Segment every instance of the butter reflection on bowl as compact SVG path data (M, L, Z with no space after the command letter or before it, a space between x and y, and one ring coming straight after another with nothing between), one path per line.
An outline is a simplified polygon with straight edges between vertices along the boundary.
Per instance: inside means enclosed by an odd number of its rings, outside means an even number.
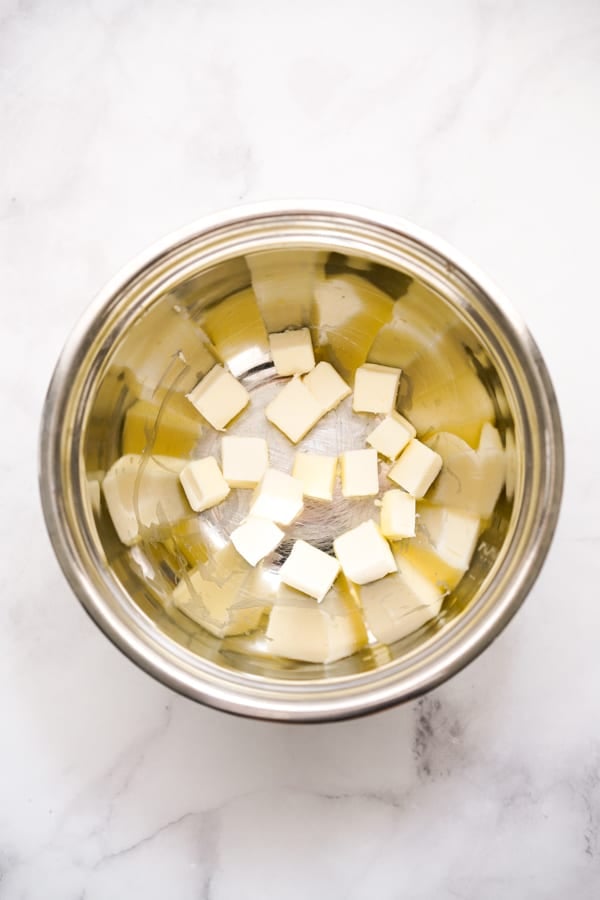
M102 292L66 344L50 386L42 423L41 490L47 525L60 563L81 602L109 638L144 669L181 693L224 710L264 718L311 722L357 715L409 699L435 686L473 659L502 629L525 598L546 556L558 514L563 478L563 448L559 416L549 376L531 336L496 288L453 250L408 223L344 205L286 207L270 204L215 216L170 237L135 261ZM171 501L141 512L118 535L106 507L107 474L123 456L134 469L142 459L146 478L161 484L173 475L164 459L219 455L219 435L191 408L190 399L207 373L230 373L250 400L226 431L233 436L268 438L270 465L291 472L296 448L264 415L281 387L281 376L273 365L269 335L289 328L308 329L324 378L329 368L351 386L359 366L401 368L397 411L415 427L419 440L442 456L445 468L424 500L417 501L417 534L393 545L398 572L363 587L339 578L320 606L280 584L278 574L293 545L287 539L257 568L242 564L229 538L248 515L251 491L233 490L200 516L182 512L180 486L170 487ZM337 483L331 504L308 499L293 535L329 554L335 537L373 516L373 498L347 500ZM301 450L337 457L346 450L365 446L375 423L346 396L338 398L302 441ZM469 528L465 515L484 522L470 566L450 549L440 557L430 535ZM203 416L223 428L242 401L223 390L204 401ZM462 509L463 519L441 519L434 506ZM419 609L402 606L410 594L421 598Z

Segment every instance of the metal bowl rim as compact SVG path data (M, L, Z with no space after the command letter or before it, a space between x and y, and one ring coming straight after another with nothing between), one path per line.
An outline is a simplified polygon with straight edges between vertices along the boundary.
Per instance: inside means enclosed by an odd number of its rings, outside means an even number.
M40 436L40 492L47 529L61 568L82 605L106 636L140 667L171 688L198 701L232 713L263 719L302 722L330 721L362 715L412 699L446 680L473 660L494 640L519 608L539 575L552 540L560 508L564 476L564 445L558 406L548 370L528 329L498 287L473 264L443 240L406 220L349 203L313 200L258 202L228 209L204 217L172 233L140 253L106 284L84 313L69 336L55 368L44 405ZM351 675L344 679L349 685L340 696L330 696L338 679L322 680L323 690L299 702L293 691L281 697L283 682L265 682L267 690L258 690L255 678L246 677L247 691L212 679L199 683L152 649L112 614L102 596L79 563L61 507L61 415L70 397L72 377L79 369L93 335L93 325L115 297L133 278L176 247L225 227L261 219L312 215L350 220L359 225L376 226L421 244L461 271L486 294L518 339L520 353L534 363L540 380L545 425L551 437L545 471L545 493L548 500L522 568L490 615L479 624L459 647L450 646L441 657L422 669L419 679L397 680L389 677L389 665L370 673L372 685L353 696ZM311 683L295 682L297 689L308 688Z

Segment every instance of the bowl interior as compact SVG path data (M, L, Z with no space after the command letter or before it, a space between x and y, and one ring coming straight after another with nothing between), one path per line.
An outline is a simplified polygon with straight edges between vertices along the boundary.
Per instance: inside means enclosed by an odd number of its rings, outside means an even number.
M372 671L435 643L440 633L471 608L492 576L510 534L517 488L526 464L519 425L515 426L515 402L489 332L457 284L441 272L429 278L426 266L386 264L369 252L348 251L322 244L233 253L215 263L200 262L184 267L163 286L153 273L153 287L141 304L130 303L96 349L96 369L87 380L78 459L90 552L136 610L153 629L201 659L241 674L308 682ZM252 394L251 409L228 429L233 434L267 436L273 464L290 472L295 449L264 417L263 408L280 386L268 354L267 333L300 326L309 326L318 359L328 360L351 385L356 367L367 361L403 369L397 408L414 422L422 439L438 431L451 431L476 448L484 412L490 409L507 451L507 483L481 536L469 570L445 600L440 616L391 646L371 641L351 656L325 665L292 661L270 655L263 633L217 638L175 608L169 598L175 584L197 561L209 564L212 552L226 546L231 530L241 522L248 509L248 491L234 491L222 505L182 523L175 546L170 528L152 528L137 545L127 548L117 538L99 486L106 471L125 452L151 452L186 456L219 455L216 434L206 427L196 439L187 435L175 446L157 430L157 417L195 415L184 396L217 361L224 361ZM373 501L346 501L337 493L332 504L309 503L289 536L303 538L329 551L334 536L374 514ZM301 448L334 453L363 446L372 421L352 415L348 401L326 417L302 443ZM278 569L293 543L286 539L271 561L242 586L250 602L259 598L269 607ZM317 284L339 284L345 302L334 313L318 298ZM146 421L134 429L128 414L139 401L146 404Z

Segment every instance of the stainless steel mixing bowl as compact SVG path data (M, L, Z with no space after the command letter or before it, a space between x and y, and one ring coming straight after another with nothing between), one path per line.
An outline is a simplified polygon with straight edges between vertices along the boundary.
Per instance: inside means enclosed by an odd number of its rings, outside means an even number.
M331 720L363 714L408 700L434 687L470 662L497 636L525 599L546 556L558 516L563 478L563 444L557 403L546 367L529 332L498 290L468 262L436 238L409 223L351 206L304 204L291 206L264 204L213 215L169 237L135 260L101 292L69 338L51 381L43 416L41 443L41 493L48 530L63 571L86 610L109 638L143 669L182 694L224 710L259 718L298 721ZM119 455L124 412L136 398L174 384L182 391L193 386L206 351L194 328L204 312L251 285L250 271L275 269L298 295L310 293L309 275L317 261L327 276L341 272L359 275L400 303L412 284L421 286L420 302L404 310L408 330L414 325L413 315L430 330L432 345L443 332L445 346L462 355L494 402L496 421L506 448L508 481L470 568L435 622L391 646L367 646L348 658L324 666L246 653L239 641L215 638L184 617L164 609L157 584L167 564L124 549L118 541L99 498L98 480ZM230 367L250 384L264 385L265 357L246 321L231 321L222 340L231 340ZM413 381L428 376L407 366L403 381L409 414ZM356 346L345 348L360 355L370 325L357 319ZM279 329L288 324L283 300L270 308ZM332 524L323 520L319 526L324 533Z

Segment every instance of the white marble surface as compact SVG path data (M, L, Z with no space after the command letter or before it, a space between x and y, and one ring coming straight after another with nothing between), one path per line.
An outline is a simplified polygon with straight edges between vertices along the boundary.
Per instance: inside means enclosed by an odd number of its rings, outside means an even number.
M598 376L598 211L600 207L600 7L596 0L408 2L141 2L137 0L0 0L0 222L2 471L0 649L0 897L4 900L114 900L118 898L395 898L450 900L592 900L600 892L600 584ZM550 365L562 404L569 464L562 520L544 572L521 613L488 651L453 681L419 702L369 719L329 726L292 727L236 720L180 699L136 669L99 634L67 589L45 535L35 482L37 426L46 385L66 333L100 285L129 257L162 234L206 212L245 200L305 195L351 200L399 213L443 235L478 262L504 288L531 326Z

